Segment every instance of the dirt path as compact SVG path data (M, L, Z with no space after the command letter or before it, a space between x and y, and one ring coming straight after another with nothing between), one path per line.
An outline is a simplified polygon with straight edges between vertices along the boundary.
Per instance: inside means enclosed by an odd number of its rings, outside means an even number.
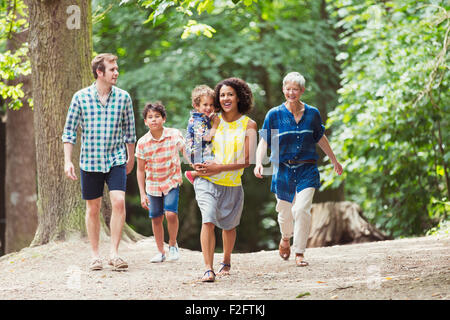
M304 268L295 267L293 257L288 261L280 260L277 250L232 255L231 275L219 279L214 283L201 283L199 280L204 270L202 252L180 249L181 257L180 261L155 264L147 262L156 252L153 237L135 243L121 243L120 251L131 266L127 272L114 272L105 264L103 271L89 272L86 267L90 257L89 244L84 240L56 243L27 249L0 258L0 299L125 299L142 300L146 299L217 300L244 300L349 299L413 299L448 300L450 296L450 237L429 236L417 238L349 245L307 249L306 256L311 266ZM109 251L109 244L104 240L100 248L105 257ZM221 255L217 254L215 260L216 266L221 260Z

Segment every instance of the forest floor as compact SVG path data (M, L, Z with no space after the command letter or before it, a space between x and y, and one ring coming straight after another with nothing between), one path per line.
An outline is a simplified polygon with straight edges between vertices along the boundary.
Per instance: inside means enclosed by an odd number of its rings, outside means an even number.
M201 252L180 248L180 261L155 264L148 262L157 250L152 237L134 243L121 241L120 252L129 265L128 272L114 272L107 264L109 244L106 238L102 240L100 250L104 257L104 268L100 271L89 271L90 247L87 240L56 242L41 246L26 248L19 252L0 257L0 299L5 300L92 300L100 299L115 300L172 300L310 300L347 299L366 300L448 300L450 296L450 239L448 235L435 236L306 249L306 257L310 264L308 267L296 267L292 256L288 261L282 261L277 250L248 253L233 253L230 275L219 278L213 283L203 283L199 280L205 271ZM218 252L215 257L216 266L221 261L222 255Z

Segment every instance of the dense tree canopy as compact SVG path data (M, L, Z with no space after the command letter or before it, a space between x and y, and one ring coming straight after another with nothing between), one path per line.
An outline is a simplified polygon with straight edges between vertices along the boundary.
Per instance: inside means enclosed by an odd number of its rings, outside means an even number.
M337 142L338 152L345 161L346 173L340 178L327 177L328 184L336 184L345 179L348 197L363 206L365 213L383 228L396 236L420 234L440 220L448 218L449 208L449 167L450 153L447 149L450 136L448 131L450 109L449 54L450 9L448 1L329 1L338 27L342 29L340 44L343 50L337 57L342 63L343 69L339 105L331 112L328 124L334 128L333 140Z

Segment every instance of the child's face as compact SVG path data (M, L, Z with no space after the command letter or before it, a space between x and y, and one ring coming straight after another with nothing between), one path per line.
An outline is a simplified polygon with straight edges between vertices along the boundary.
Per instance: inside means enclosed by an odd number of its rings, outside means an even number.
M194 109L198 112L206 114L209 118L211 116L214 111L214 100L212 97L208 96L201 96L200 98L200 102L198 105L194 104Z
M146 117L144 120L145 125L151 130L157 130L162 129L163 125L165 122L165 120L159 112L153 110L149 110L147 113Z

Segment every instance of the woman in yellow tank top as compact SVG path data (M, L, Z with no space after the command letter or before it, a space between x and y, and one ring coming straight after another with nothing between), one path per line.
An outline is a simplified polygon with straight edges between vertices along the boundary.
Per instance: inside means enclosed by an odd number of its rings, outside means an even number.
M234 248L236 237L236 228L239 223L243 208L244 194L241 182L241 177L245 168L254 162L254 157L256 145L256 135L257 127L256 122L245 115L250 111L253 105L253 96L251 90L245 81L238 78L229 78L218 83L215 88L215 106L220 112L220 123L217 129L212 143L215 160L194 166L200 178L194 179L194 187L196 194L196 199L202 215L202 227L200 236L201 244L206 270L201 281L210 282L215 280L213 261L215 246L215 235L214 230L216 226L222 229L222 234L224 255L218 275L228 275L231 267L231 254Z

